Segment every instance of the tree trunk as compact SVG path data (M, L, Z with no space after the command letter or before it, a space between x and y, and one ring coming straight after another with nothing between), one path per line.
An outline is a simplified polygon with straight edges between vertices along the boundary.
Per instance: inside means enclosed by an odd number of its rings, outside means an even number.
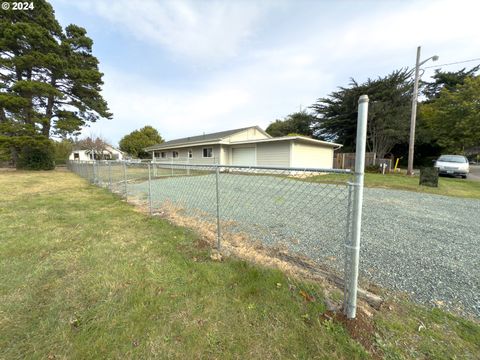
M0 123L6 123L7 121L7 119L5 113L4 108L0 108Z
M50 135L51 124L51 120L53 116L53 108L55 99L54 95L50 95L48 96L45 119L42 128L42 135L46 136L48 139ZM55 87L56 81L56 80L53 76L49 84Z
M27 109L26 110L26 123L29 124L34 124L33 117L33 96L31 93L27 96L29 105ZM30 81L31 81L32 74L32 70L28 68L27 73L27 80Z

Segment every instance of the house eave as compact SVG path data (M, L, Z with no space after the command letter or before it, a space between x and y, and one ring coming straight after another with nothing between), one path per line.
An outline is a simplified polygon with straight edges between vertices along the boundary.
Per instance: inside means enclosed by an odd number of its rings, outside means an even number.
M279 137L267 139L263 139L249 140L235 142L227 143L231 145L255 143L269 142L292 141L302 142L332 147L339 148L343 146L343 145L336 143L319 140L309 138L301 136L286 136L282 137Z
M182 148L195 147L193 146L213 145L220 144L222 143L221 139L216 139L218 140L209 141L205 142L201 141L184 143L168 145L164 146L158 145L160 146L153 146L146 148L145 147L145 151L149 152L161 150L165 150Z
M217 139L213 141L203 142L202 141L185 143L169 145L165 146L158 146L146 148L145 151L149 152L161 150L165 150L192 147L197 146L220 145L218 144L235 146L236 145L255 144L269 142L294 141L301 142L335 148L337 149L342 147L343 145L335 143L319 140L309 138L300 136L283 136L285 137L280 137L264 139L242 140L244 141L229 142L222 139Z

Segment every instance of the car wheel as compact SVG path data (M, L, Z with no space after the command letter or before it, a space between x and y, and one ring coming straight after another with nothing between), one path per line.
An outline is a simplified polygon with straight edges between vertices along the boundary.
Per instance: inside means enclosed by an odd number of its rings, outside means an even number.
M461 177L464 179L468 178L467 177L467 175L462 175Z

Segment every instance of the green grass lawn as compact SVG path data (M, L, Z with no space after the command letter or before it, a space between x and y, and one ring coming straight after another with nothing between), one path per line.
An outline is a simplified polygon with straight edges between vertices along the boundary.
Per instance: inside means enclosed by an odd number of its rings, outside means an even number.
M366 173L364 181L366 187L375 188L382 188L402 190L427 193L441 195L480 199L480 182L466 179L442 177L439 178L439 184L438 188L419 185L419 177L415 176L411 177L404 174L388 174ZM321 175L310 178L306 181L323 182L344 182L346 178L345 175L330 174L328 175Z
M321 315L326 310L321 298L308 302L289 288L289 280L281 273L233 259L218 262L210 259L208 250L192 230L174 226L159 218L150 218L103 189L97 188L69 172L56 171L52 172L0 172L0 359L113 359L184 358L333 359L371 358L372 354L351 336L342 323L327 319ZM391 307L378 313L370 320L374 329L366 334L377 352L373 355L396 358L429 358L474 357L480 353L480 328L478 324L437 310L429 310L407 303L392 303ZM421 321L425 329L417 331Z

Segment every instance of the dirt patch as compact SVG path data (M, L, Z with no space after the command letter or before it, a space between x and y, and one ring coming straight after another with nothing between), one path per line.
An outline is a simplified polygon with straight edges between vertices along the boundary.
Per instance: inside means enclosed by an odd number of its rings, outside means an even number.
M350 336L363 346L372 356L375 359L382 359L383 355L380 349L376 346L375 339L375 327L371 316L362 311L357 311L356 318L352 320L347 318L346 315L341 312L336 312L328 311L321 315L321 318L327 320L331 320L342 325L346 330Z
M195 248L199 249L200 250L204 250L209 249L211 248L211 244L207 241L204 239L200 239L202 238L195 240Z

